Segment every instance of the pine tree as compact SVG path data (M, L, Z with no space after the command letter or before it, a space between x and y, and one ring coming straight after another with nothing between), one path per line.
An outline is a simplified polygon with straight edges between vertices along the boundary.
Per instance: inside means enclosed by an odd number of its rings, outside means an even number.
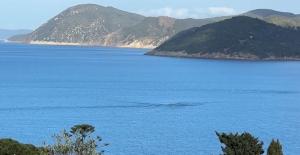
M283 155L282 146L277 138L276 142L274 139L273 139L268 148L267 155Z
M222 146L222 150L224 155L260 155L264 153L263 146L263 142L259 141L258 138L253 137L251 134L247 133L237 134L239 133L234 134L232 133L228 134L222 133L216 133L219 138L220 142L225 146Z

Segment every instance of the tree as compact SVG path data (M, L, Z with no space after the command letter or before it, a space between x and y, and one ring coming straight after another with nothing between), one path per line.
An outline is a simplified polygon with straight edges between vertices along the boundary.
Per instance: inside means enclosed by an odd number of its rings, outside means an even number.
M283 155L282 146L277 138L276 142L274 139L273 139L268 148L267 155Z
M72 127L70 132L73 134L77 134L81 135L81 136L83 139L87 137L87 136L91 134L95 131L95 127L92 126L88 124L83 124L79 125L76 125Z
M216 132L217 135L220 141L224 146L222 146L222 150L224 155L260 155L264 153L263 146L263 142L259 141L258 138L255 138L250 134L246 132L247 133L238 134L237 132L236 134L230 133L231 134L220 133Z
M104 151L103 150L97 151L98 147L100 150L102 147L109 145L107 144L103 144L99 145L97 144L102 142L102 140L99 136L95 137L92 136L96 128L92 126L87 124L82 124L80 125L76 125L72 127L70 133L65 130L60 134L54 136L55 142L55 143L56 144L47 146L46 149L47 154L54 155L102 155Z
M53 136L55 140L55 143L51 146L47 146L45 150L46 153L52 155L71 155L73 152L74 148L73 143L71 137L71 135L65 130L63 130L60 134L56 135Z
M74 147L74 151L78 153L78 155L92 155L96 154L96 146L97 148L96 140L92 139L90 136L95 130L96 129L92 126L87 124L83 124L81 125L76 125L72 127L70 132L72 133L75 139ZM101 141L101 139L97 137L98 138L96 139Z

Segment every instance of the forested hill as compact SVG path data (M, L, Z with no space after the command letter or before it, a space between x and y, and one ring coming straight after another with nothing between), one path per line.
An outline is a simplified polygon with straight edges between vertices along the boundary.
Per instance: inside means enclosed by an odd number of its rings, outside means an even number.
M296 28L286 28L272 24L266 22L258 19L244 16L239 16L219 22L199 27L189 29L178 34L173 37L152 51L147 54L152 55L170 56L187 57L210 58L223 59L250 59L255 60L296 59L300 59L300 31Z

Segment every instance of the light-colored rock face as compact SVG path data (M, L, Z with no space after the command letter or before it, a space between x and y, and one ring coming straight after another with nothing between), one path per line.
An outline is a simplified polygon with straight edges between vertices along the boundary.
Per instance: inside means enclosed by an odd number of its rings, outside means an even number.
M67 45L78 46L83 44L77 43L73 43L59 42L54 42L40 41L31 41L30 44L43 45Z
M152 44L152 40L147 40L139 41L137 40L132 42L126 44L126 43L122 45L118 46L121 47L137 48L149 48L151 49L157 47Z
M136 41L120 44L115 45L117 44L107 43L84 43L60 42L41 41L32 41L28 42L31 44L42 45L56 45L73 46L96 46L98 45L116 47L136 48L143 48L152 49L158 46L153 43L153 40L141 40L143 41L136 40Z

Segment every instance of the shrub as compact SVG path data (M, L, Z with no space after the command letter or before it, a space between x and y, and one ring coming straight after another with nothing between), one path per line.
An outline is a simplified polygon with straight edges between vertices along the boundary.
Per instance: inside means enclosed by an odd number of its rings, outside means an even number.
M95 137L92 136L95 130L96 129L92 126L87 124L84 124L80 125L76 125L72 127L70 133L65 130L60 134L54 136L55 141L53 145L50 145L45 148L47 148L46 152L50 155L102 155L104 151L105 150L101 150L102 148L103 147L109 145L107 144L97 144L102 142L102 140L99 136ZM100 148L99 152L96 150Z
M24 144L20 143L19 142L12 139L0 139L0 155L40 155L40 152L41 150L33 145L28 144Z

